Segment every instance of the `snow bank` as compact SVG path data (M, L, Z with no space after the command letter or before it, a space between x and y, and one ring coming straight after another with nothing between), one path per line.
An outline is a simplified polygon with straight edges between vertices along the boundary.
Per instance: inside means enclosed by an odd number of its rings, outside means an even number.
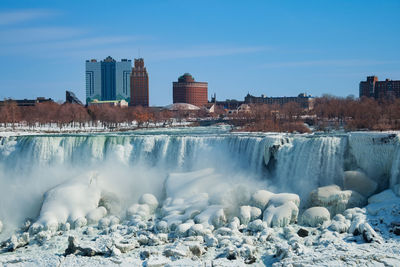
M311 206L319 206L327 208L332 215L335 215L339 213L343 213L343 211L349 208L356 207L362 207L366 205L366 201L365 197L354 191L348 190L342 191L339 186L335 185L331 185L318 188L314 190L310 194Z
M43 229L46 230L56 231L61 224L70 223L84 224L86 216L97 208L101 197L101 191L97 184L97 174L95 173L85 174L85 177L65 182L50 190L44 195L44 199L39 218L37 220L32 226L31 228L33 232L37 232Z
M304 211L302 215L301 223L308 226L315 227L316 227L330 221L330 214L328 210L326 208L322 207L313 207Z
M347 171L345 172L344 173L344 180L343 184L345 189L356 191L366 197L370 196L377 190L378 186L377 182L376 182L365 175L363 172L359 171Z

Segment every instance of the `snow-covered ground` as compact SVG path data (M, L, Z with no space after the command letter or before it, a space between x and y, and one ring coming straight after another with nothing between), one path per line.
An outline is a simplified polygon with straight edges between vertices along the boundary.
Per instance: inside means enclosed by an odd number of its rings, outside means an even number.
M356 133L332 135L308 135L228 133L228 128L199 128L154 129L122 134L11 136L0 138L0 266L217 266L265 265L282 266L400 266L400 160L399 137L391 133Z

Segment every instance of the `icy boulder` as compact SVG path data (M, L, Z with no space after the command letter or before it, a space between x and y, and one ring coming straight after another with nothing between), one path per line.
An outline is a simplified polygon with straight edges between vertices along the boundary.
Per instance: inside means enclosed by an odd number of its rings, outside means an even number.
M127 213L128 217L132 218L136 216L139 216L141 219L146 220L151 216L152 212L150 208L147 204L133 204L132 206L128 208Z
M380 215L384 219L386 223L390 224L389 218L393 215L394 215L396 210L400 210L400 197L399 197L390 189L388 189L378 194L371 196L368 200L369 205L366 208L369 214L372 215Z
M154 195L150 194L144 194L140 197L139 202L139 204L147 205L149 207L150 211L150 212L154 213L157 208L159 204L157 199Z
M101 191L97 183L97 174L91 174L80 178L63 183L50 190L45 193L43 202L38 220L31 226L32 234L42 230L47 230L56 231L60 225L68 222L73 224L83 222L85 220L86 215L97 208L101 197Z
M249 222L254 220L260 217L262 213L261 209L257 208L258 207L245 206L241 206L239 212L239 218L241 223L247 225Z
M357 192L366 197L370 196L377 190L378 184L374 181L368 177L362 172L358 171L345 171L344 174L344 179L343 184L345 189L352 190Z
M288 193L274 194L270 193L273 194L269 198L268 204L263 214L263 219L267 224L268 226L277 227L283 227L289 224L297 221L298 212L299 212L298 208L300 203L300 199L298 195Z
M337 215L335 214L341 213L345 210L349 208L356 207L362 207L366 205L366 198L360 194L352 190L348 190L342 191L339 186L335 185L331 185L318 188L314 190L310 194L311 206L317 206L326 207L332 215Z
M264 190L258 190L252 195L251 200L251 205L259 208L262 210L264 210L267 206L269 201L274 194L274 193Z
M329 225L329 227L330 229L339 233L346 233L350 227L351 221L347 219L341 214L338 214L333 217L330 227Z
M302 218L301 220L302 224L313 227L316 227L325 223L326 222L330 221L330 214L328 210L326 208L322 207L313 207L308 209L303 213Z
M269 205L267 209L264 212L263 217L263 221L265 221L269 227L282 227L286 226L291 223L293 223L297 221L298 212L299 212L297 205L290 201L288 201L288 202L282 205L276 207L275 205Z
M294 203L298 208L300 204L300 199L298 195L297 194L287 193L281 193L279 194L275 194L270 198L269 205L279 206L287 203L290 202Z
M215 227L218 228L224 225L227 221L225 213L222 207L223 206L214 205L210 206L199 214L194 218L195 223L205 225L207 228L210 224L211 225Z

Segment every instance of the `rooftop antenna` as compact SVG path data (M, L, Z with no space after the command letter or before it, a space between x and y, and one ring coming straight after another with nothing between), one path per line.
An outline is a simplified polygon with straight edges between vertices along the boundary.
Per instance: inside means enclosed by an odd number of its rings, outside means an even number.
M140 59L140 48L138 48L138 56Z

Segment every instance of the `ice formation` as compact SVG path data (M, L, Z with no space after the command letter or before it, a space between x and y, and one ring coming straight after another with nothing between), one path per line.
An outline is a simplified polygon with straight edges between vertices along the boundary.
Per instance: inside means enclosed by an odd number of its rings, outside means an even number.
M328 210L326 208L322 207L313 207L304 211L303 215L302 213L302 218L301 223L308 226L315 227L316 227L330 221L330 214Z
M338 265L374 262L400 263L396 256L399 251L400 217L400 153L397 135L381 133L355 133L331 135L309 135L228 133L220 128L194 128L190 129L153 130L119 134L71 135L5 137L0 139L0 265L15 262L43 266L111 265L115 264L154 266L202 266L206 265L223 266L251 264L282 266L299 263L305 265ZM28 247L22 254L21 247Z

